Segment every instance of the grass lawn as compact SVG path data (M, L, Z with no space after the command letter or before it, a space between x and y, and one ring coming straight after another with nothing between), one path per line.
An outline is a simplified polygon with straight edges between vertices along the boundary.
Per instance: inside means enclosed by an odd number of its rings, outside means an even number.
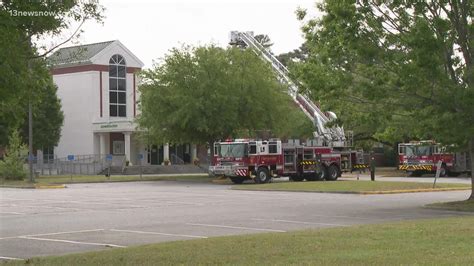
M376 191L408 190L415 189L428 189L432 188L432 183L402 182L376 181L321 181L319 182L287 182L263 184L246 184L233 186L232 189L253 190L264 190L287 191L316 192L345 192L358 193ZM470 188L470 185L462 184L438 183L435 188L456 188L460 187L465 188Z
M162 180L171 181L188 181L205 182L209 182L214 178L211 178L206 175L193 175L171 176L142 176L142 180L138 175L112 175L110 178L103 175L86 175L82 176L78 175L72 175L72 179L70 175L62 176L42 176L35 179L34 185L26 180L21 181L0 179L0 187L26 187L24 188L32 187L36 184L38 185L59 184L82 183L107 182L116 182L139 181L158 181Z
M425 207L432 208L448 210L459 211L470 212L474 212L474 200L467 200L465 201L447 202L430 204Z
M471 265L474 260L474 217L409 221L393 224L368 225L351 227L300 231L284 233L272 233L212 238L206 239L172 242L127 248L117 248L105 251L70 255L58 257L35 258L25 262L19 261L9 261L6 265L84 265L230 265L289 265L293 264L304 265Z

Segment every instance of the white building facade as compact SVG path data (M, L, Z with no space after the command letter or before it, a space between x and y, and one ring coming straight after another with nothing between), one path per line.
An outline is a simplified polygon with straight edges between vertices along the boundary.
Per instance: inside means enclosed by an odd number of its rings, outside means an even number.
M132 163L136 163L139 155L147 153L147 147L139 142L134 120L137 114L137 103L139 96L137 89L137 72L143 67L143 63L121 43L117 40L114 41L64 48L52 55L50 59L53 64L52 73L54 82L58 88L58 97L61 101L64 118L60 141L54 149L55 157L62 158L72 155L106 155L111 154L118 158L123 157Z

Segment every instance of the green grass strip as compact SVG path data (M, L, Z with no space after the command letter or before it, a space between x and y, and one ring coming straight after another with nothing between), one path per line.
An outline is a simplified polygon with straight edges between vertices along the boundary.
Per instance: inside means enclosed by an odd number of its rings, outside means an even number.
M431 208L438 209L450 210L455 211L474 212L474 200L467 200L465 201L447 202L430 204L425 207Z
M361 193L365 192L378 191L410 190L425 189L432 189L433 184L429 183L413 182L403 182L381 181L326 181L324 182L286 182L263 184L251 184L237 185L231 188L236 189L248 190L283 191L319 192ZM463 188L467 189L472 186L465 184L441 183L436 184L436 188Z

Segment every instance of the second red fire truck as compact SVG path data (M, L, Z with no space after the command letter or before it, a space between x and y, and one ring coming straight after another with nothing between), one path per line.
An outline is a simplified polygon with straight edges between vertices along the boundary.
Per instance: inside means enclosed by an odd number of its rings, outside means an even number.
M399 170L405 170L409 176L421 176L424 174L431 174L437 172L437 163L441 161L440 176L457 176L463 173L470 173L470 160L468 152L447 152L445 147L433 141L429 140L430 141L414 141L407 143L400 143L398 147L399 151Z

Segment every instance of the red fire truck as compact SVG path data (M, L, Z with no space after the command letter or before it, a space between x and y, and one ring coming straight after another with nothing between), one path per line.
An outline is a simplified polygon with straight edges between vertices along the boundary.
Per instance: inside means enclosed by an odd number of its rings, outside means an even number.
M209 170L212 175L229 177L234 183L239 184L247 180L253 179L257 183L265 183L270 182L273 177L289 176L292 181L315 181L324 179L333 181L340 177L342 172L350 171L364 167L366 167L363 163L363 155L361 151L337 151L330 147L313 146L311 140L304 144L299 144L298 141L291 141L287 143L282 143L279 139L263 140L236 139L218 142L214 143L214 156Z
M437 170L437 163L441 160L440 176L450 176L454 177L464 173L470 173L470 161L469 154L466 152L451 153L446 151L446 147L440 145L434 141L429 140L427 141L414 141L407 143L400 143L398 147L399 153L399 170L405 170L409 176L420 176L424 174L435 173Z

